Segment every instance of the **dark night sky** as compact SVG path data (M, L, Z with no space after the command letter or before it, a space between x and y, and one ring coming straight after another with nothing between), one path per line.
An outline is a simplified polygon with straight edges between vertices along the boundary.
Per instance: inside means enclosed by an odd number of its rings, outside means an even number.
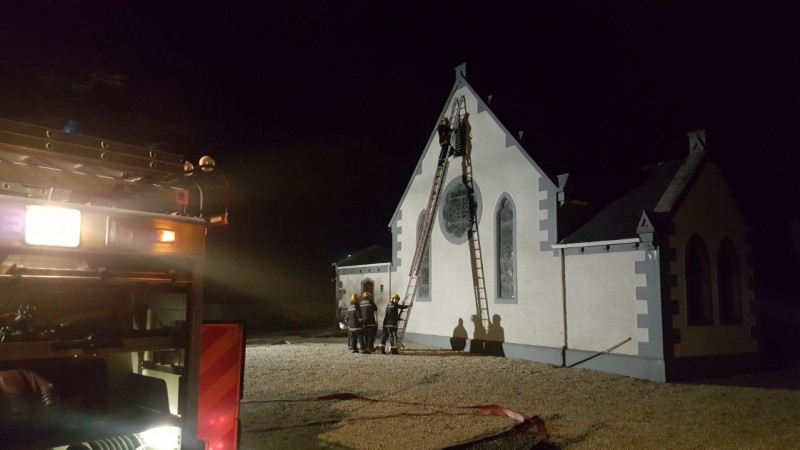
M161 1L157 2L111 1L68 2L53 0L4 3L0 23L0 108L5 118L56 126L71 118L83 123L84 133L147 145L155 143L194 159L210 153L233 183L232 226L210 232L209 273L215 294L271 301L293 295L329 303L333 291L331 262L372 244L390 245L388 222L435 125L454 80L453 67L467 61L467 77L483 96L493 94L493 104L508 111L525 131L524 144L545 167L578 172L583 169L624 170L684 155L688 147L684 132L707 127L712 156L720 162L760 232L771 231L770 224L797 217L796 149L800 139L800 35L800 7L774 2L564 2L395 2L387 1L329 2Z

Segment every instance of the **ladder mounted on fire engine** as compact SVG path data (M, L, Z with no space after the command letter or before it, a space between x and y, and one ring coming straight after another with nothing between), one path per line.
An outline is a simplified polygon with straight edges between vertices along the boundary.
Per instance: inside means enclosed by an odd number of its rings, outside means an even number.
M211 225L226 224L229 191L227 179L215 166L212 158L204 156L196 167L178 154L74 133L66 130L23 123L0 118L0 194L79 204L88 204L147 212L202 217ZM225 209L222 214L208 214L218 212L214 209Z
M449 141L441 150L433 180L433 184L429 195L421 228L410 270L408 283L401 305L411 306L416 298L417 284L422 260L426 254L439 199L442 191L448 168L453 146ZM452 130L457 130L466 112L466 103L463 95L456 98L452 105L449 125ZM412 309L407 309L403 320L403 325L398 331L397 343L398 347L402 346L405 333ZM457 138L456 133L451 133L451 138Z

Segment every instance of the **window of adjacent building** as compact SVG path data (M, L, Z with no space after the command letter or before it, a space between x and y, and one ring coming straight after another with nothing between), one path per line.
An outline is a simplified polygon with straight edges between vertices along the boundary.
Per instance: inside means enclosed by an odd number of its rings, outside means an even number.
M374 281L370 279L366 279L361 282L361 291L360 296L363 296L363 293L368 292L369 292L373 299L374 297Z
M516 280L515 235L514 210L513 205L508 197L501 198L496 215L497 237L497 262L496 266L498 271L497 277L498 281L498 300L507 300L516 298Z
M720 324L738 324L742 323L741 276L740 274L737 253L733 244L729 238L725 238L720 246L717 256L717 287L719 310L719 318Z
M686 249L685 262L686 304L688 325L712 325L712 307L709 259L705 244L700 236L695 234L690 239Z
M430 301L431 297L430 260L430 238L429 238L423 255L420 264L417 281L417 300L426 301ZM423 211L418 219L417 230L417 242L419 242L422 237L422 230L424 225L425 215L425 211Z

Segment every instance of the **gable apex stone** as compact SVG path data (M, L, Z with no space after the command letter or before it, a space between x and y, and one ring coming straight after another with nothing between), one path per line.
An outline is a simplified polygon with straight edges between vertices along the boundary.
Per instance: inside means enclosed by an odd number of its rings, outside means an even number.
M454 68L456 75L456 81L460 78L466 78L466 62L464 62Z
M704 152L706 149L706 129L699 129L687 133L689 140L690 154L693 153Z

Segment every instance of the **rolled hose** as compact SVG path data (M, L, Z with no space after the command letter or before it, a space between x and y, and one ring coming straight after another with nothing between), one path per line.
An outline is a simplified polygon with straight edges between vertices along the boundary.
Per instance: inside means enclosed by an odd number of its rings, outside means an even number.
M119 436L101 439L89 442L85 442L78 444L73 444L67 447L67 450L136 450L142 447L143 445L142 441L135 435L126 435L122 436Z

